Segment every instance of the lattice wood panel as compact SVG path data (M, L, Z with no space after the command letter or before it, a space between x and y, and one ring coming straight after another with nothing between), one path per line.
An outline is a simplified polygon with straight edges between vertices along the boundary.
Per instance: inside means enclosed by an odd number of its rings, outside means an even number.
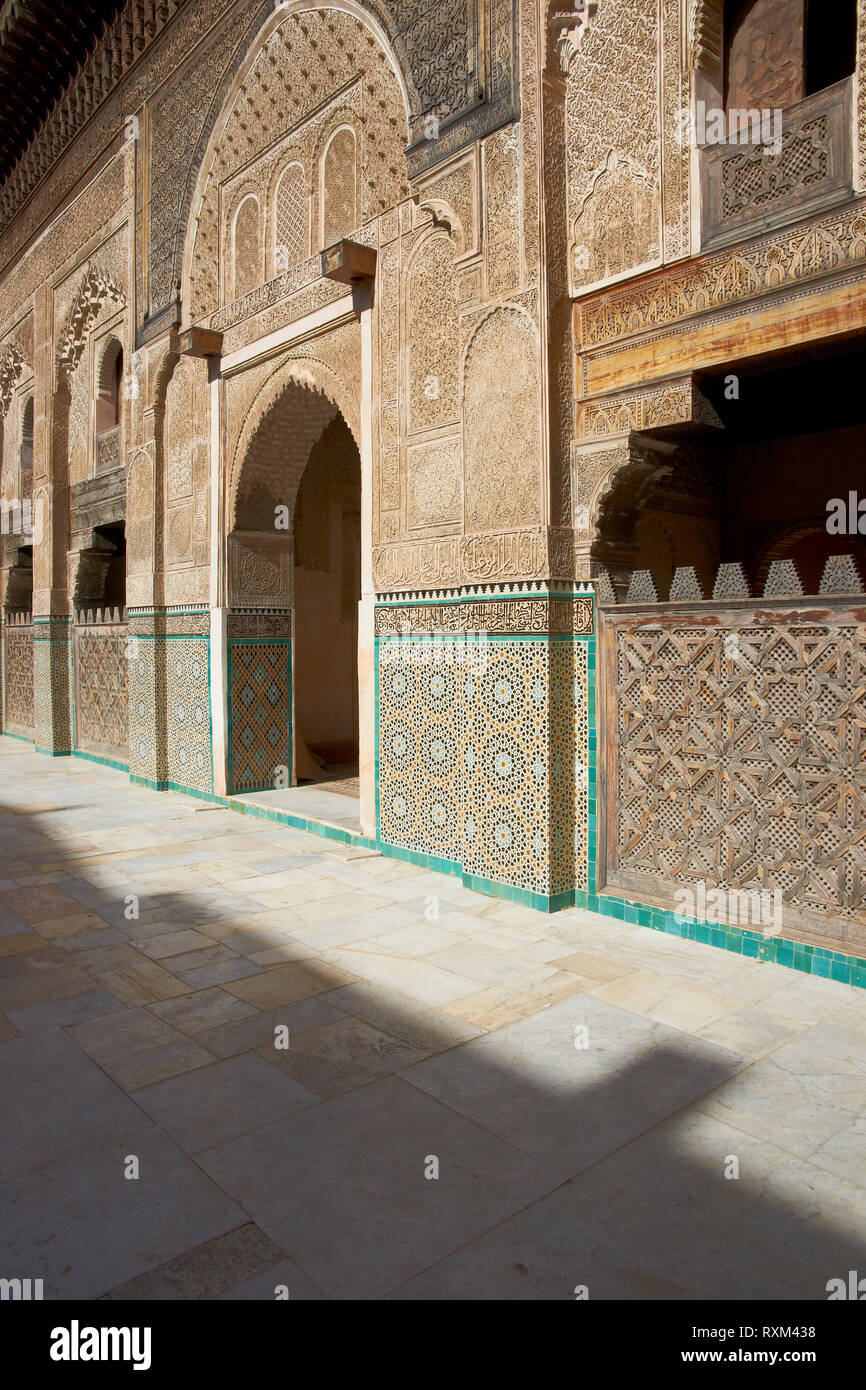
M4 636L5 725L13 732L32 734L34 718L33 685L33 627L15 628L7 625Z
M604 817L603 846L607 885L645 893L669 902L675 888L697 884L742 889L781 889L785 924L822 938L866 941L866 636L862 614L823 603L797 607L742 604L731 611L663 604L652 613L607 612L603 621L603 727L600 763Z

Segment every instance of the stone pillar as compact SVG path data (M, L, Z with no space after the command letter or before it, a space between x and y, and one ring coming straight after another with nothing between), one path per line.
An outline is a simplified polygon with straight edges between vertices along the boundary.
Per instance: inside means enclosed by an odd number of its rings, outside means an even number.
M361 305L362 384L361 437L359 443L361 470L361 597L358 607L358 683L360 820L363 833L373 836L376 830L375 665L375 600L372 565L373 511L373 439L372 428L373 372L372 308L370 299L356 296Z
M857 46L855 82L856 113L854 123L855 152L854 167L854 185L857 192L866 191L866 0L858 0L857 9Z
M33 679L34 741L37 751L57 756L70 754L73 745L72 632L66 550L69 520L68 465L68 428L69 390L65 374L57 375L51 343L51 291L45 286L34 297L34 356L35 388L33 481L35 514L39 523L33 538Z
M153 403L164 394L165 381L176 358L164 338L143 349L135 365L136 394L130 414L131 446L127 452L126 508L129 729L129 776L155 788L167 784L167 750L165 642L165 613L162 604L162 562L163 492L162 461L157 450L157 412Z

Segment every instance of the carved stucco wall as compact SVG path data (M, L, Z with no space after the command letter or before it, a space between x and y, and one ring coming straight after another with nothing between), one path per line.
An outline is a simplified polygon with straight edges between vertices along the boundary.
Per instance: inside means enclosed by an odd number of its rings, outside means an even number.
M96 255L83 267L79 266L54 289L54 339L56 343L58 382L62 377L71 397L66 425L65 460L55 457L55 468L62 470L65 464L69 485L81 482L94 474L94 426L92 406L98 387L99 360L110 334L128 351L128 334L122 311L126 306L128 243L125 228L100 247ZM59 437L57 453L62 452Z
M9 502L19 496L20 456L25 404L32 395L34 383L31 361L32 351L32 314L27 316L0 344L0 497Z
M688 86L683 64L682 9L679 0L662 0L659 6L646 4L644 0L601 0L569 54L566 103L570 281L573 292L689 253L688 156L678 137L680 111L688 106Z
M359 16L333 8L292 13L275 26L272 8L213 5L207 24L190 0L150 49L130 92L148 105L140 140L116 145L117 153L9 272L0 288L0 331L49 278L55 285L49 341L58 339L72 300L63 296L87 264L106 268L100 253L137 201L135 254L126 240L110 274L121 285L131 322L160 303L161 250L178 267L176 222L219 119L218 147L191 230L190 313L207 306L206 320L224 332L227 352L348 293L320 276L315 250L356 209L358 225L343 227L379 250L374 332L377 336L374 437L374 545L423 543L410 565L413 584L431 575L439 538L468 529L463 451L463 394L486 333L470 348L482 321L496 305L515 305L498 323L501 340L524 313L529 319L504 354L527 369L540 403L543 332L539 321L538 122L534 91L538 19L534 5L521 5L523 79L531 105L525 124L515 123L514 16L511 4L433 6L420 17L402 5L396 27L382 5L375 11L394 49L390 55ZM175 403L171 371L156 390L167 341L135 354L130 336L128 361L137 393L127 419L129 601L190 601L206 598L209 511L206 470L183 498L168 476L172 439L192 417ZM529 511L515 525L530 534L485 541L504 558L487 576L514 577L514 556L533 556L527 574L546 566L538 419L532 419L527 440L513 437L517 406L500 414L506 489L512 498L530 498ZM85 352L55 402L52 448L65 483L89 476L90 366ZM316 354L340 380L344 414L356 431L360 406L359 353L345 350L340 329L316 347ZM235 214L251 196L259 201L251 271L234 263ZM434 109L444 124L439 141L406 154L422 112ZM473 525L496 536L502 503L492 496L487 513L473 481ZM44 592L57 587L63 526L58 517L55 566L45 567L39 581ZM253 59L227 113L219 105L251 51ZM196 439L207 436L209 403L201 397L194 406ZM240 269L242 285L273 277L240 302L232 301ZM346 174L352 128L356 144L353 192ZM336 173L337 202L326 195L325 169ZM273 32L257 54L255 36L267 19ZM413 308L408 271L417 265L418 292ZM144 276L140 252L146 242L153 252ZM384 583L393 565L387 556L378 568ZM57 166L58 197L69 186ZM408 197L411 170L418 205ZM237 392L225 393L230 416Z
M312 451L326 428L341 414L349 430L359 437L359 412L352 389L346 389L345 376L358 388L350 364L360 357L360 331L357 323L349 323L318 341L318 357L307 356L300 350L228 379L225 394L228 441L225 510L227 541L227 601L233 606L287 608L292 601L292 520L301 481Z
M397 75L387 54L368 27L352 15L326 9L289 14L267 37L219 121L219 136L205 160L207 182L201 209L191 229L188 317L195 320L252 291L399 202L408 192L404 152L408 137L406 110ZM294 246L280 239L278 223L294 222ZM284 176L290 169L295 177L294 201L290 201Z
M93 452L91 402L94 372L109 331L121 341L126 354L131 345L129 288L132 257L131 230L134 152L130 146L108 160L63 208L0 278L0 346L11 343L23 351L31 373L29 383L19 375L15 391L28 385L34 396L33 462L35 499L44 502L44 541L34 552L34 609L42 613L67 611L69 525L66 490L70 484L93 473ZM132 411L125 404L124 429L130 427Z
M183 358L175 362L166 390L157 440L159 451L158 465L163 494L162 510L164 519L160 531L165 602L184 603L207 599L210 567L209 528L210 485L208 380L206 363L200 359Z
M431 5L425 0L402 0L398 5L371 0L338 8L371 16L391 44L406 90L409 107L410 170L415 173L515 117L517 105L513 0L451 0L446 4ZM206 41L179 66L182 49L175 49L173 75L150 100L151 146L161 157L150 161L148 296L152 315L168 303L180 278L183 244L199 172L213 130L233 83L265 22L274 14L272 4L248 0L230 7L214 6L214 25ZM302 11L303 23L312 31L320 24L344 24L350 17L310 6ZM424 118L433 113L442 123L436 143L424 139ZM167 51L172 45L169 33L163 41Z

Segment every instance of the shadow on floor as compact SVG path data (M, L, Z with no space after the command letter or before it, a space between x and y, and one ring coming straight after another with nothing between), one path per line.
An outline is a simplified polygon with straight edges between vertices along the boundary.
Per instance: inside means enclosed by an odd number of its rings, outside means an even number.
M592 1299L824 1299L827 1280L866 1267L866 1189L809 1162L787 1078L809 1072L810 1043L798 1039L776 1053L763 1090L746 1057L580 992L490 1033L345 971L304 945L290 921L256 929L270 908L227 887L167 889L134 877L238 860L238 875L308 873L307 894L335 878L360 895L364 873L351 850L169 795L131 788L121 774L70 761L50 764L0 738L0 874L8 875L0 894L0 1087L5 1121L0 1138L0 1277L44 1278L46 1298L269 1298L284 1283L294 1299L570 1299L585 1285ZM816 1068L814 1123L831 1132L866 1108L866 1044L856 1057L837 1039L836 1075ZM736 1125L762 1108L779 1110L779 1143ZM418 918L431 875L418 873ZM296 958L254 961L269 951L296 952ZM25 793L50 809L27 814Z

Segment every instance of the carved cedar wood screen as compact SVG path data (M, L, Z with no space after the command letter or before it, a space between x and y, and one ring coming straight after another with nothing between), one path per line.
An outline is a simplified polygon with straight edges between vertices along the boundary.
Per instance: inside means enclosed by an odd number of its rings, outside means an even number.
M792 605L790 601L734 606L659 605L650 613L626 608L601 610L599 807L600 823L599 888L674 907L674 889L704 881L708 887L782 890L783 933L836 949L864 950L866 938L866 610L844 599L821 598ZM729 659L726 635L737 634L738 659Z

